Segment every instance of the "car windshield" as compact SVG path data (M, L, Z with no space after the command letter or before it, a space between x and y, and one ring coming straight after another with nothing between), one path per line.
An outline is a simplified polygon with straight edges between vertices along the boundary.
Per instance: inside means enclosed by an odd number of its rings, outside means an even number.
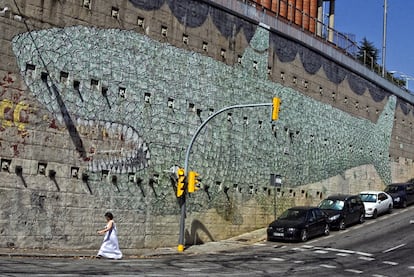
M279 218L279 219L296 220L303 220L306 218L307 210L299 210L293 209L289 209L282 213L282 214Z
M340 200L336 200L326 199L319 204L319 208L324 209L338 210L342 210L344 206L344 201Z
M401 188L403 187L397 186L388 186L385 190L385 192L390 193L395 193L403 189Z
M370 194L366 193L368 194L360 194L360 197L363 202L373 202L375 203L377 199L377 195L375 194Z

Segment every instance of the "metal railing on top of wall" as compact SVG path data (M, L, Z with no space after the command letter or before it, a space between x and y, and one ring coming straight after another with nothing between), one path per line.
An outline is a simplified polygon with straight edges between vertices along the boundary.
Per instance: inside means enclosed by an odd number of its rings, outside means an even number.
M359 63L363 65L376 74L382 77L382 67L378 63L374 62L374 58L369 55L364 51L361 51L361 48L355 40L355 35L342 33L330 27L326 24L316 18L292 5L288 0L259 1L249 0L238 0L238 1L250 6L252 6L266 14L272 16L289 24L293 27L296 27L304 32L309 33L332 46L336 49ZM388 72L386 72L385 79L404 90L410 92L406 88L405 80L397 78ZM361 61L358 57L358 53L362 53ZM272 6L273 1L277 1L277 5ZM283 6L284 11L281 12L281 6Z

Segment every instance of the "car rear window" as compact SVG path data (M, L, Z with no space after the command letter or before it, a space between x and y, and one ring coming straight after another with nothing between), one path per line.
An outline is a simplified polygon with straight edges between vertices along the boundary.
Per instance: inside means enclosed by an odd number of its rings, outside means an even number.
M344 201L339 200L325 199L317 206L321 209L327 209L338 210L342 210L344 206Z
M360 196L363 202L376 202L377 200L377 195L375 194L360 194Z
M385 190L385 192L390 193L396 193L396 192L404 190L403 187L404 186L393 186L392 185L388 186Z
M279 219L295 220L300 219L305 219L307 214L307 210L301 210L289 209L282 213L282 214Z

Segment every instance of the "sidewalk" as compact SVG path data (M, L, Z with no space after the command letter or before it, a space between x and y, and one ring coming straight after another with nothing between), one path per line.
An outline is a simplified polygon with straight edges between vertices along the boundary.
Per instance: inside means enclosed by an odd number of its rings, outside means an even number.
M232 250L251 245L258 242L265 241L266 239L266 228L262 228L249 233L246 233L233 238L215 242L208 242L204 244L191 246L185 249L184 252L178 252L177 247L171 247L152 249L120 249L123 253L124 259L133 259L151 257L156 257L166 255L180 255L185 254L189 255L209 253L214 253ZM31 249L9 248L0 248L0 257L27 257L60 258L76 258L80 259L95 258L98 250L73 250L51 249Z

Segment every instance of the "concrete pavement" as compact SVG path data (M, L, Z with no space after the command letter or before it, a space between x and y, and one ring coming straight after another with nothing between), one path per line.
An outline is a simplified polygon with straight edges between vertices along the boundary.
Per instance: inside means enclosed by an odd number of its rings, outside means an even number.
M123 253L124 259L128 259L163 256L164 255L191 254L201 254L214 253L232 250L248 246L252 244L266 240L266 228L263 228L228 239L220 241L208 242L203 244L190 246L185 249L184 252L178 252L177 247L170 247L151 249L120 249ZM80 250L46 249L34 249L12 248L0 248L0 257L33 257L56 258L77 258L81 259L90 258L95 258L98 251L98 249L93 250L89 249Z

